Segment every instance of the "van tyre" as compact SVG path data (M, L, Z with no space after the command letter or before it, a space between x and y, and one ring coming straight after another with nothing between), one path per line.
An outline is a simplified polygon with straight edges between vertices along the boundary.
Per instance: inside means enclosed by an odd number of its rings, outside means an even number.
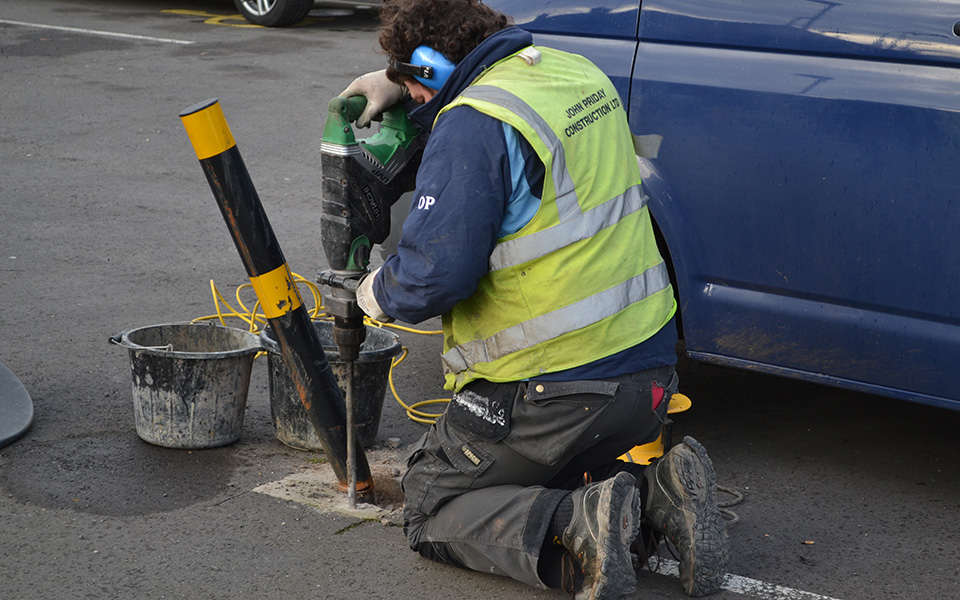
M234 4L247 20L256 24L271 27L282 27L296 24L303 20L313 8L314 0L234 0Z

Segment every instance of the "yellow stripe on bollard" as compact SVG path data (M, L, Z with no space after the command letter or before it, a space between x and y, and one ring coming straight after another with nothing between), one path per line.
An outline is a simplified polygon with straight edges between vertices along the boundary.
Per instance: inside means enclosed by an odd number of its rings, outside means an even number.
M198 104L181 114L181 119L199 160L204 160L222 153L236 145L234 139L224 116L218 100L212 99Z
M269 319L279 317L300 307L302 301L288 265L286 263L267 273L250 279L265 315Z

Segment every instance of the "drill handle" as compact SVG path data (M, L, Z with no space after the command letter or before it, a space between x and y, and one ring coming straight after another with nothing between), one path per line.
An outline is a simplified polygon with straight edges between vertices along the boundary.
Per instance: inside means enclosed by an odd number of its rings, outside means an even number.
M335 289L341 289L355 294L358 288L362 276L367 274L366 270L348 274L331 270L324 270L319 273L317 277L317 282L322 285L326 285Z
M357 144L351 123L360 116L367 104L367 99L363 96L355 96L347 98L338 96L331 99L328 105L328 116L324 128L322 141L343 145Z

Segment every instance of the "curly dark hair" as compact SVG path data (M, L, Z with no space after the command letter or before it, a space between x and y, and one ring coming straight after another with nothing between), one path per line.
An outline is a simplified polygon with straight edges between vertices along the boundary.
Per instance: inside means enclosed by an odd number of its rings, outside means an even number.
M492 34L510 25L510 19L505 15L485 5L479 0L384 0L380 9L381 26L379 36L379 43L392 62L407 62L416 48L423 45L433 48L457 64L482 41ZM387 70L387 76L397 84L410 77L399 74L390 66Z

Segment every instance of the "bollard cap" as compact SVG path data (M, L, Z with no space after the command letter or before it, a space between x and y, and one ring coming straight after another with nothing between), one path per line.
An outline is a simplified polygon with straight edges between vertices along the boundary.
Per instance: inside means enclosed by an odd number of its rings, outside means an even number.
M220 154L237 145L227 124L218 100L213 98L193 105L179 114L199 160L204 160Z

